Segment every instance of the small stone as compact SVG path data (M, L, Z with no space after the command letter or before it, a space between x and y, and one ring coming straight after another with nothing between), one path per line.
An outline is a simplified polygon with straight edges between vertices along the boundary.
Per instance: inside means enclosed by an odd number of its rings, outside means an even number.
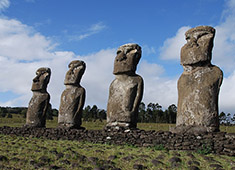
M52 170L57 170L61 168L62 167L59 167L55 165L52 165L48 168Z
M203 138L200 136L195 137L200 140L201 139Z
M213 168L220 169L218 168L223 168L221 165L217 164L210 164L210 167Z
M39 169L45 166L45 164L43 163L38 163L34 164L34 167L37 169Z
M187 153L187 156L193 159L196 157L191 153Z
M39 158L39 161L41 161L45 163L48 163L52 160L46 156L43 156Z
M88 160L91 164L96 165L99 159L96 157L88 157Z
M59 162L63 163L61 164L65 164L69 165L70 163L70 161L66 159Z
M20 161L20 159L15 157L14 157L10 160L16 162Z
M56 155L59 160L61 158L65 156L64 155L63 153L59 153Z
M94 168L94 170L105 170L105 169L101 167L98 167Z
M135 158L132 156L128 156L123 158L122 159L122 160L129 161L133 160Z
M158 159L162 160L166 157L165 156L164 154L161 154L155 158Z
M144 168L144 166L140 164L134 164L133 167L134 170L143 170Z
M192 160L188 161L188 165L194 165L192 164L199 166L200 166L200 163L197 161L190 161Z
M8 158L6 156L0 155L0 161L8 161Z
M117 156L115 155L110 155L108 158L108 160L113 160L117 158Z
M158 166L159 165L163 165L163 163L161 161L154 159L151 161L153 164L153 165Z
M123 132L126 133L130 132L130 129L128 129Z
M173 157L169 160L171 163L175 163L173 162L179 163L183 161L179 158L177 157Z
M87 161L87 157L83 155L79 155L78 157L78 161L82 163L85 163Z
M199 170L201 169L196 166L189 166L188 170Z

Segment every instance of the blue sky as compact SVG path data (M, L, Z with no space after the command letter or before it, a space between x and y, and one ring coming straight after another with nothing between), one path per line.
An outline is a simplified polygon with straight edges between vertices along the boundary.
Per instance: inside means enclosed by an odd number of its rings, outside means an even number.
M0 68L2 75L0 75L0 105L9 106L27 106L32 94L30 90L33 77L37 68L47 66L52 69L52 75L48 90L51 95L52 106L58 108L60 101L60 95L64 89L63 81L69 62L76 59L84 60L87 64L87 69L81 83L87 90L86 106L95 104L102 108L106 108L109 85L114 78L112 74L113 62L117 47L127 43L138 43L143 49L142 58L137 71L145 80L145 91L143 100L146 104L150 102L159 103L165 108L173 103L177 105L177 81L183 70L179 63L180 49L185 42L184 34L188 29L200 25L209 25L216 28L212 63L219 66L224 72L224 81L221 88L220 103L220 111L231 112L235 111L235 87L235 51L235 34L233 28L235 28L235 0L157 0L142 1L138 0L121 0L117 1L103 0L98 1L92 0L82 1L77 0L0 0L0 58L1 64Z

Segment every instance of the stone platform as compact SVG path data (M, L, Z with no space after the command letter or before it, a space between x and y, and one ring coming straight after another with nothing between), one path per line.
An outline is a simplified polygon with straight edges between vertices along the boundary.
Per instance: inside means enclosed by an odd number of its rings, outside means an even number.
M3 126L5 127L0 127L0 134L9 135L13 135L34 138L44 138L54 140L66 140L85 141L95 143L101 143L121 145L132 145L140 147L156 147L161 146L169 150L192 150L196 151L205 148L209 148L212 153L227 155L231 156L235 156L235 133L218 132L214 133L195 134L178 134L172 133L168 131L157 131L134 130L124 130L120 129L114 130L88 130L80 129L82 130L72 129L46 128L11 127Z

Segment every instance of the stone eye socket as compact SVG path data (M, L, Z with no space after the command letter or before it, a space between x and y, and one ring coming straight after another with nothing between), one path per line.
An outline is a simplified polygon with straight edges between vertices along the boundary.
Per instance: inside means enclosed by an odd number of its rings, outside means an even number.
M187 35L186 40L189 41L190 39L189 35L188 37Z
M131 51L133 50L131 49L127 49L126 52L126 54L130 52Z
M121 50L119 50L118 49L117 54L120 54L121 52Z
M208 34L209 33L202 33L200 34L199 34L197 38L199 39L200 38Z

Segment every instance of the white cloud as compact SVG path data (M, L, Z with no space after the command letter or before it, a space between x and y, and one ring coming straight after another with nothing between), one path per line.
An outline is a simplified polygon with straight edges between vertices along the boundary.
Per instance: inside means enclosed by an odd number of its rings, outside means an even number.
M6 9L10 6L10 1L8 0L0 0L0 12L5 10Z
M235 70L229 77L225 78L224 79L221 87L220 96L220 108L220 112L223 111L227 113L228 112L235 114L235 94L234 96L235 92Z
M98 33L107 28L106 25L105 25L101 22L95 24L93 25L89 27L91 28L89 28L85 31L86 32L80 35L74 35L69 38L71 42L72 41L79 41L86 38L90 37L90 36Z
M228 72L232 72L234 70L235 60L235 51L234 53L235 45L235 34L234 30L235 26L235 2L231 0L226 2L228 7L225 11L226 11L224 16L224 22L223 22L215 27L216 31L215 44L213 52L213 59L214 63L215 63L222 67L224 71Z
M50 67L52 71L52 74L50 82L48 86L48 91L51 95L51 102L53 106L58 108L60 101L60 96L65 87L63 83L64 81L65 75L68 69L68 64L73 60L83 60L87 63L87 68L81 83L86 88L87 96L86 104L96 104L105 108L108 94L108 89L113 77L112 73L113 61L115 53L113 49L102 50L96 53L86 56L76 56L73 52L65 51L52 51L55 45L46 37L36 32L30 27L16 20L0 19L0 72L1 70L0 79L0 92L6 92L10 91L19 96L12 100L4 102L0 102L1 105L20 106L27 106L32 95L31 88L32 80L35 76L36 70L40 67ZM96 32L102 28L96 25L90 29Z
M143 53L147 55L147 56L152 54L156 54L156 51L154 47L150 47L147 45L143 45L142 49Z
M12 19L11 20L0 18L0 56L3 56L8 57L12 59L19 60L25 60L29 61L47 59L51 57L52 57L50 52L49 51L53 49L55 44L51 44L53 43L47 38L38 33L35 33L33 29L31 27L27 26L16 20Z
M35 71L40 67L50 67L52 71L52 74L50 82L48 86L48 92L50 93L52 106L58 108L60 103L60 96L65 87L63 83L68 67L69 62L73 60L82 60L86 62L87 68L80 84L85 87L87 95L86 96L86 105L91 105L95 104L101 108L106 108L108 97L109 88L110 84L115 77L112 73L113 69L113 64L116 52L116 49L112 49L100 50L99 52L84 56L80 56L68 51L56 51L52 52L54 45L49 39L36 32L30 27L27 26L16 20L0 19L0 72L0 92L6 92L11 91L19 96L12 100L4 102L0 102L1 105L18 106L27 106L32 95L31 88L32 80L35 75ZM170 80L162 78L162 74L164 73L164 68L161 66L144 60L140 62L138 72L144 79L145 85L144 102L158 102L165 107L167 107L169 103L175 103L176 99L175 80ZM100 30L101 28L94 26L91 30Z
M181 27L177 32L175 36L164 41L163 45L160 49L160 58L163 59L175 59L179 60L180 58L180 50L181 48L185 43L186 42L185 37L184 35L187 30L191 28L187 26L183 26L185 27Z
M234 69L235 61L235 51L234 53L235 45L235 34L234 30L235 26L235 0L228 0L226 4L226 8L222 14L223 20L221 23L214 27L216 28L216 34L214 42L213 54L212 59L212 63L220 67L224 71L225 75L221 88L220 97L219 102L220 100L220 111L225 111L232 112L235 108L235 103L234 105L235 98L230 94L235 94L235 88L232 87L235 83L235 67ZM180 50L182 46L186 43L184 33L191 27L184 26L179 29L174 37L168 38L160 49L161 52L160 57L163 59L169 59L180 60Z
M147 61L143 60L140 64L138 71L141 76L143 77L144 81L144 95L143 100L145 104L147 104L151 102L156 103L158 103L164 107L162 108L166 108L171 104L177 104L177 78L171 79L166 78L162 75L164 72L164 68L161 66L157 64L153 63L148 63Z

